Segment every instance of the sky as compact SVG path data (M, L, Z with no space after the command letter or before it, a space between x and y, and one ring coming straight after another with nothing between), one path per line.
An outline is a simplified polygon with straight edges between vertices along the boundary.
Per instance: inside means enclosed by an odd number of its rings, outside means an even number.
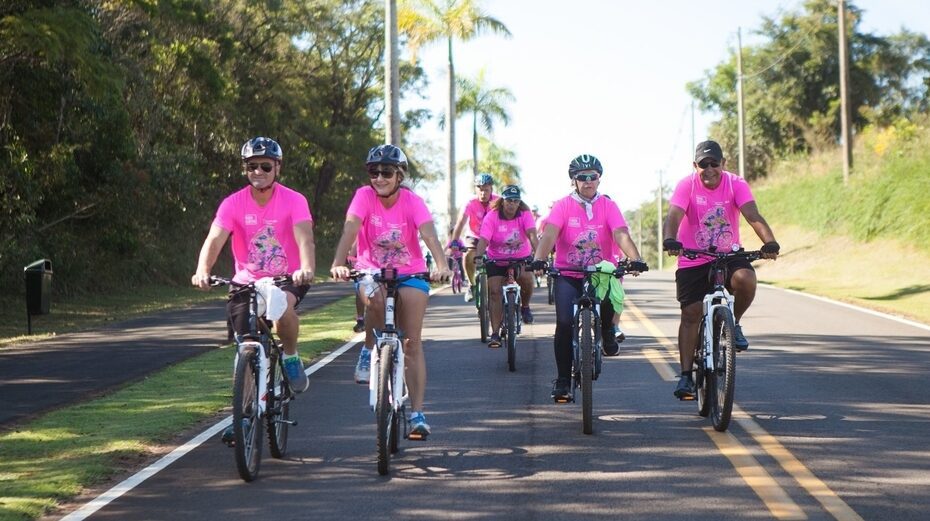
M632 2L625 0L479 0L484 12L504 23L512 33L512 39L488 33L468 42L455 41L453 49L456 74L473 77L484 67L489 86L510 88L516 100L509 106L510 126L496 125L493 141L516 152L523 182L524 200L544 211L552 200L563 197L571 190L566 169L573 157L586 152L598 156L605 169L600 191L612 197L625 212L654 197L661 170L666 186L690 173L694 143L707 138L708 125L720 116L694 110L692 135L692 103L685 84L698 80L733 53L737 45L737 30L741 27L743 46L761 41L751 33L761 25L763 15L778 18L779 12L800 10L803 0L660 0ZM893 34L903 28L930 35L930 8L924 0L853 0L864 11L861 29L881 35ZM445 110L446 88L446 44L432 44L418 53L430 83L424 98L402 98L400 109L427 108L437 115ZM431 143L437 150L445 150L445 136L434 119L404 138ZM457 120L457 162L471 157L471 122L468 117ZM425 189L431 210L438 217L447 214L444 183ZM471 171L458 169L457 200L459 208L474 195ZM435 164L445 165L444 156L432 160ZM762 87L747 80L746 89ZM409 53L402 48L401 59L409 59ZM735 151L724 151L726 157L736 157Z

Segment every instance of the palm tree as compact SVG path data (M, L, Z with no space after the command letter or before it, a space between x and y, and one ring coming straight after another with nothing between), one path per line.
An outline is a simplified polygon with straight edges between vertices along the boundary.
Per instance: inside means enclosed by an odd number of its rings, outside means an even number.
M473 162L473 173L476 177L479 173L478 144L478 129L479 117L485 132L492 133L495 119L499 119L505 126L509 124L510 117L504 105L515 100L510 90L505 87L489 88L485 80L485 70L481 69L474 80L462 77L457 79L460 96L456 105L456 112L460 114L471 113L473 117Z
M458 213L455 204L455 108L456 103L454 66L452 49L453 39L467 41L486 31L490 31L510 37L511 33L503 23L485 14L477 5L477 0L404 0L398 12L398 27L407 37L407 42L415 59L417 50L424 45L438 41L446 40L448 52L448 82L449 94L446 111L448 123L446 127L448 150L449 220L454 223Z
M521 185L521 174L520 169L516 162L516 153L509 149L497 145L487 138L481 135L479 142L481 153L476 170L490 174L501 188L509 184ZM476 163L472 160L467 160L460 163L461 168L474 168Z

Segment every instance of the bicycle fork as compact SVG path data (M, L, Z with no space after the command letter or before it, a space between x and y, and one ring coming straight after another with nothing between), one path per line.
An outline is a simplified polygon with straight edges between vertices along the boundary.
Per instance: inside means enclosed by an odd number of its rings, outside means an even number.
M705 312L703 318L703 329L704 333L700 340L704 358L703 365L706 371L716 371L717 364L714 358L713 341L713 321L715 313L718 308L727 308L732 313L734 298L728 294L715 293L710 295L705 296L703 305Z
M259 369L258 380L259 410L260 414L264 416L267 406L267 382L269 370L269 359L263 345L259 342L255 341L245 341L237 344L237 352L234 361L233 373L235 373L241 354L245 351L252 350L258 355Z

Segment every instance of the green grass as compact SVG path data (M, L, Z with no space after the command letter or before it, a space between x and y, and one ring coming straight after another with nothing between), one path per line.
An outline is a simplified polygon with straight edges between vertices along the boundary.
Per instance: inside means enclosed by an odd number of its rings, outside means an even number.
M171 442L173 437L228 408L231 398L231 348L220 348L168 368L104 397L53 412L0 435L0 520L30 520L43 515L87 488L99 485L117 474L131 469L158 454L162 444ZM350 297L302 316L299 349L303 358L308 361L340 345L352 336L354 299Z

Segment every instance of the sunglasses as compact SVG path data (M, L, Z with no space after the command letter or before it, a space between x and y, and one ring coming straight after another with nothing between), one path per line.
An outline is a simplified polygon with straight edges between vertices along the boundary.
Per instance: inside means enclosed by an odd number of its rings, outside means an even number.
M721 164L717 161L711 160L707 160L705 159L698 163L699 168L703 169L712 168L718 168Z
M260 163L248 163L245 165L247 171L255 171L259 169L259 168L266 173L271 173L274 167L273 163L269 162L264 162Z
M590 182L598 180L600 178L600 174L596 173L582 173L576 174L573 178L575 181Z
M504 202L510 203L514 203L519 204L521 201L521 199L517 198L506 198L505 197Z
M381 177L385 179L391 179L396 175L397 171L393 169L388 169L380 170L372 169L367 171L371 180L375 180Z

